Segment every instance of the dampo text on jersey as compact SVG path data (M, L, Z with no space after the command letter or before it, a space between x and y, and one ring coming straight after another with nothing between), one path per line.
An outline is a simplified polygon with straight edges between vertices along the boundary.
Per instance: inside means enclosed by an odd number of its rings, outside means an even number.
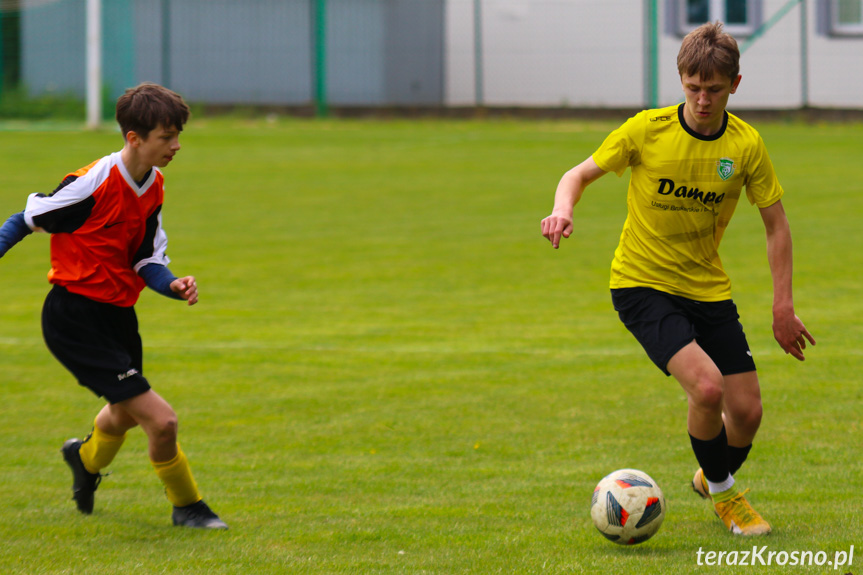
M706 192L697 188L689 188L684 185L677 187L674 181L670 179L662 178L659 181L659 186L657 193L661 195L670 195L673 193L675 197L682 198L693 198L706 205L711 204L718 204L722 202L726 194L724 193L718 195L713 192Z

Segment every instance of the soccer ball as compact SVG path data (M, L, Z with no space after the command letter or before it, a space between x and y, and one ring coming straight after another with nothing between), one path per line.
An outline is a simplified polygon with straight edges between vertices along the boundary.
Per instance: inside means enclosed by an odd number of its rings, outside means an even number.
M591 515L594 524L602 535L615 543L623 545L634 545L647 540L659 530L665 515L666 505L663 493L654 480L644 472L632 469L622 469L613 472L602 479L595 488L592 498Z

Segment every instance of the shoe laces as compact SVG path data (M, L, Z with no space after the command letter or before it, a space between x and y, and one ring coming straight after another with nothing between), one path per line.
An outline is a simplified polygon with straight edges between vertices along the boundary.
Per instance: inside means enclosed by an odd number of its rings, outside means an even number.
M736 495L730 500L727 503L725 515L731 515L739 519L744 525L759 521L759 516L744 497L749 491L749 488Z
M93 476L92 481L92 490L95 491L101 483L103 478L111 474L112 472L103 473L89 474Z
M192 518L210 519L215 515L207 505L202 500L185 508L187 515Z

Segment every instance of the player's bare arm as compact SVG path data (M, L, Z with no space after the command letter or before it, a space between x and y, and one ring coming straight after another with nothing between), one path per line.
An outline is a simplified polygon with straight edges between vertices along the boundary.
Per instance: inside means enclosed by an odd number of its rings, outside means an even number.
M810 344L815 345L815 341L802 322L795 314L792 293L792 241L789 222L780 200L774 204L760 210L766 231L768 260L773 281L774 296L773 309L773 329L775 338L784 351L802 362L805 358L803 351L808 340Z
M186 276L186 277L174 279L170 285L171 290L184 300L186 300L190 306L198 302L198 293L196 281L193 276Z
M563 175L556 189L553 211L550 216L543 219L541 223L542 235L550 241L556 250L559 246L561 237L568 238L573 230L573 210L588 185L606 173L606 172L599 168L592 156L568 171Z

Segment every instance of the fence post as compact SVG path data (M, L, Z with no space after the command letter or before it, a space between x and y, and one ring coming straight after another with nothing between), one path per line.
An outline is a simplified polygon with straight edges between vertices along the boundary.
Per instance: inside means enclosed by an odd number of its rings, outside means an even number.
M659 60L658 51L659 30L658 25L658 9L657 0L645 0L645 20L644 36L645 58L645 100L648 108L652 109L658 107Z
M5 68L5 58L6 56L4 46L5 39L4 28L5 13L1 5L0 7L0 95L1 97L6 87Z
M326 0L313 0L314 4L314 32L315 54L315 99L316 115L319 117L325 117L329 115L329 109L327 93L327 75L326 70L327 66L326 45L327 8Z
M800 40L801 44L801 104L803 108L809 107L808 47L808 21L807 4L806 0L801 0L801 36Z
M101 0L87 0L86 9L86 93L87 127L91 129L98 128L101 122L102 43Z
M475 99L475 104L478 108L484 105L484 78L483 65L482 6L482 0L474 0L474 77Z
M171 69L171 15L170 0L161 0L160 6L161 14L161 81L162 85L168 88L172 88Z

